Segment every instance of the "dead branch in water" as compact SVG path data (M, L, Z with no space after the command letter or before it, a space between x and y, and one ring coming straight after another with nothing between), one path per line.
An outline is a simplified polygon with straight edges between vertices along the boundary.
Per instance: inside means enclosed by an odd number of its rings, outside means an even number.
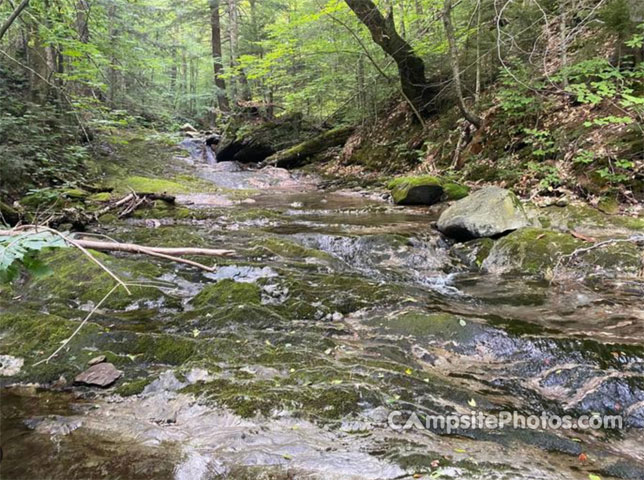
M46 231L50 232L63 238L67 243L78 248L96 262L98 261L87 253L87 249L99 251L112 251L147 255L165 259L193 266L210 272L214 271L216 267L205 265L188 259L180 258L183 256L208 256L225 257L234 255L236 251L223 249L216 249L185 247L172 248L147 246L130 243L123 243L106 241L86 240L67 235L47 227L32 225L25 225L9 230L0 230L0 236L16 236L31 232ZM105 267L99 263L102 268L107 271Z

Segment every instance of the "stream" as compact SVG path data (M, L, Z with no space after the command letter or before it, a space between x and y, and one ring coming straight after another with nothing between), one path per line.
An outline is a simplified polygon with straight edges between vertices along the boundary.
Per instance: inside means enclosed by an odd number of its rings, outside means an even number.
M216 260L220 268L211 273L159 259L114 255L105 256L107 264L123 277L145 286L107 301L58 359L33 369L29 365L49 354L109 289L109 282L90 266L73 267L76 253L67 250L50 253L54 271L63 275L40 280L24 279L14 290L0 292L2 373L1 478L12 479L326 479L452 478L457 479L644 479L644 280L616 276L552 282L526 275L494 276L473 268L472 254L445 238L432 226L443 207L394 207L381 191L331 187L315 176L268 167L257 171L231 162L213 163L177 156L167 175L190 174L214 188L178 194L176 200L191 212L154 211L107 224L96 233L147 245L225 248L235 250L235 257ZM493 416L505 412L541 416L621 416L624 428L559 429L547 424L534 429L508 425L503 428L399 428L413 412L422 424L428 416L483 414ZM112 388L102 389L72 385L72 379L99 353L124 373ZM26 358L19 372L9 372L11 359Z

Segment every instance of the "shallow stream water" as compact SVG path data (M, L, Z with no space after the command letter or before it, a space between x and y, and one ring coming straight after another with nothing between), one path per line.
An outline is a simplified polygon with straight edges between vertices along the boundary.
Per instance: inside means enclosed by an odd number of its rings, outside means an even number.
M377 192L323 189L317 179L276 169L246 170L234 165L193 165L194 173L223 190L180 195L177 199L197 213L191 218L135 218L107 226L101 233L117 239L155 245L205 246L236 250L213 274L159 260L123 258L120 272L136 278L145 270L147 280L156 282L155 295L100 309L93 322L105 330L99 335L79 338L76 349L57 360L82 371L88 357L107 352L124 376L107 391L70 385L69 373L57 388L44 389L5 379L2 394L2 478L212 479L278 478L367 479L422 478L497 479L566 479L611 478L644 479L644 282L616 277L552 283L529 276L494 276L481 273L432 227L441 207L395 207ZM428 415L495 414L508 411L524 415L624 415L624 428L591 430L525 429L393 429L387 421L393 411L398 422L415 412L423 421ZM78 321L95 305L79 291L46 291L27 280L19 296L22 306L3 304L7 311L31 311ZM198 292L218 284L226 287L209 298ZM3 353L12 354L10 343L3 335ZM142 387L126 392L137 381ZM143 348L152 342L154 353Z

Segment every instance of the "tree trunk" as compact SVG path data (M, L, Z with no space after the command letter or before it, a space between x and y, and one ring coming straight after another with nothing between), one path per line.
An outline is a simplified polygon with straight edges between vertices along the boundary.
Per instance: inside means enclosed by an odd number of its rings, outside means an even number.
M76 7L76 28L79 38L80 42L87 44L89 41L90 34L89 31L89 24L90 6L88 0L78 0Z
M465 104L460 76L460 72L458 60L458 51L453 26L451 20L452 0L444 0L443 21L449 47L449 60L453 75L454 86L456 91L459 108L465 118L477 128L480 128L481 123L481 119L467 108Z
M18 17L21 13L28 5L30 0L23 0L14 10L4 23L0 28L0 40L12 24Z
M229 50L229 65L232 75L229 84L231 96L234 104L238 98L239 93L238 90L238 80L234 72L237 64L238 48L239 28L238 17L239 13L238 9L237 0L227 0L228 14L228 28Z
M226 85L224 79L221 77L223 68L222 59L221 30L219 8L220 4L219 0L210 0L211 26L211 42L214 71L214 82L218 108L223 112L229 111L229 105L226 93Z
M432 112L430 105L435 96L436 92L427 82L425 75L425 66L423 60L414 53L413 49L396 31L392 12L385 18L371 0L344 0L360 20L369 30L375 43L379 45L397 64L401 82L402 92L415 109L422 114L427 114Z

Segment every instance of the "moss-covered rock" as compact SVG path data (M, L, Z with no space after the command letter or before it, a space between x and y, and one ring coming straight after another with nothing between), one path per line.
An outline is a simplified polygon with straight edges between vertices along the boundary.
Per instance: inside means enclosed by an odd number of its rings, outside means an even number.
M589 274L595 272L619 272L623 274L636 274L642 269L642 253L637 245L630 242L602 245L596 248L590 248L592 244L580 240L569 234L534 228L523 228L512 233L496 242L482 265L484 270L495 274L508 273L531 274L550 278L553 274L569 271L575 274ZM578 253L571 257L572 252ZM557 268L558 272L553 271Z
M564 207L550 206L542 208L530 207L525 209L532 221L533 226L539 226L550 229L564 231L575 231L599 239L625 237L644 232L644 217L620 215L609 215L587 205L571 204Z
M147 362L160 363L172 365L180 365L186 362L197 350L197 346L195 341L176 335L140 335L133 349L136 354L142 354L142 358Z
M174 181L158 178L153 178L138 176L131 176L124 179L122 183L125 188L133 190L138 193L166 193L171 194L182 193L186 193L190 191L185 185Z
M447 201L455 200L459 200L468 196L470 192L470 188L468 186L452 182L444 182L443 185L444 196Z
M440 201L443 194L442 180L437 177L429 175L396 178L388 183L394 203L402 205L431 205Z
M569 254L584 244L569 234L534 228L522 228L497 241L482 265L485 270L491 273L515 273L540 274L545 276L550 273L561 256Z
M260 291L259 287L252 283L237 282L230 279L223 279L214 284L208 285L196 296L192 299L191 303L198 308L208 306L224 306L232 304L237 305L259 304L261 300Z
M50 307L62 302L67 305L74 305L78 302L90 302L97 304L116 284L115 280L100 267L77 249L68 248L49 252L42 252L38 257L52 269L53 273L47 277L35 279L24 287L25 299L39 301L51 301ZM99 252L91 252L93 256L104 264L125 282L137 284L129 287L130 295L123 287L116 289L102 305L109 309L121 309L139 302L156 301L170 305L178 303L153 286L147 287L142 284L149 282L162 274L162 270L146 259L136 260L115 257Z
M70 199L81 200L85 200L90 196L89 192L79 188L70 188L62 191L62 195Z
M440 231L448 236L461 240L484 237L493 237L528 225L529 221L519 199L510 191L492 186L483 188L468 196L456 202L444 211L439 218L437 226Z
M20 310L0 313L0 353L25 358L25 365L19 375L11 379L34 382L47 383L58 380L61 375L70 379L82 370L86 366L87 356L84 349L93 347L100 341L104 329L95 323L89 322L83 327L69 344L64 353L64 360L58 358L48 363L34 364L39 361L44 359L58 348L65 339L69 338L79 323L55 316L25 309Z
M418 176L408 176L395 178L387 183L387 187L391 190L391 193L394 203L404 205L431 205L442 200L457 200L466 197L470 191L469 187L454 182L450 182L440 177L429 175L420 175Z

